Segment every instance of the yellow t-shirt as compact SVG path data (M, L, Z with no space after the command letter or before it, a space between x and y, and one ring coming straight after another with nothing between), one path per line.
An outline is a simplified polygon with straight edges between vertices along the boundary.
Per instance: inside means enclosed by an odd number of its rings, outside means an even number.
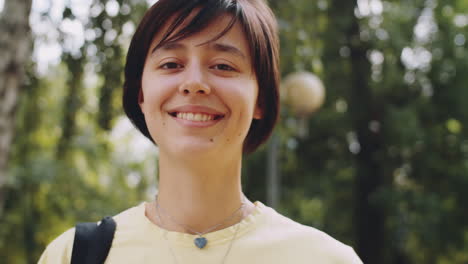
M317 229L299 224L257 201L255 211L237 224L227 228L206 234L208 244L201 250L194 245L194 240L197 236L183 233L167 231L152 223L145 215L145 203L127 210L114 217L117 227L111 249L105 263L110 264L125 264L156 263L169 264L182 263L199 264L222 263L223 259L225 264L246 264L250 263L261 264L358 264L363 264L351 247L345 245ZM55 239L46 249L39 260L39 264L70 264L74 235L74 227Z

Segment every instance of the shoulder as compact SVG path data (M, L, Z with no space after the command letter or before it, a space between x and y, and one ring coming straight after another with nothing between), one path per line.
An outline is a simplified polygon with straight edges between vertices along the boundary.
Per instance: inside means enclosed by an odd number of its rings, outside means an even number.
M114 237L114 242L122 239L126 239L130 236L141 235L145 232L145 228L148 224L148 220L145 216L145 202L130 208L118 214L113 217L116 223L116 231Z
M53 240L46 248L42 254L38 264L49 264L70 263L71 259L72 252L75 233L75 228L71 228L66 231ZM138 206L133 207L126 210L113 217L117 224L116 232L115 234L113 244L116 239L116 237L121 238L122 234L138 225L135 225L135 222L139 219L141 219L140 215L144 213L144 205L143 203Z
M278 213L273 209L265 206L265 213L267 216L266 226L269 231L275 230L276 235L276 239L281 240L281 244L289 244L291 249L297 254L306 254L313 257L317 260L324 260L319 263L343 263L362 264L362 262L351 247L337 240L324 232L312 227L304 225L294 221L289 218Z
M55 264L64 263L70 263L71 259L71 252L72 252L74 236L75 232L75 228L71 228L53 240L47 247L40 258L38 264L47 264L51 263Z

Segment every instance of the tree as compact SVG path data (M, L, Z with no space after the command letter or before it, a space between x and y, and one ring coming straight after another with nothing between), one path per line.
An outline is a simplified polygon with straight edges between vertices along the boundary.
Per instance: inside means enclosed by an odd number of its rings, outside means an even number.
M281 71L283 76L295 71L311 71L322 79L327 90L325 104L308 122L308 137L301 137L296 134L298 119L285 105L281 112L281 120L275 132L279 139L280 173L282 177L279 211L302 223L313 226L354 247L365 263L400 264L424 263L433 264L460 264L468 262L468 217L466 191L468 187L468 110L466 106L468 75L464 73L468 67L468 2L464 0L441 1L425 0L369 0L349 1L327 0L268 0L279 20L281 44ZM83 17L68 3L63 11L63 17L54 21L62 46L61 63L48 69L47 75L42 76L29 67L16 110L16 130L9 160L10 184L6 185L5 213L0 225L0 259L8 263L35 263L47 243L78 221L98 220L104 215L111 215L148 198L147 193L154 193L156 157L122 149L126 139L115 140L113 133L120 130L121 114L120 98L123 62L129 39L147 6L146 1L92 0L89 16ZM244 160L243 185L247 196L254 200L266 201L266 150L266 145ZM61 32L65 23L82 25L86 38L76 49L70 49L68 32ZM4 58L16 58L22 54L5 53L3 47L0 51L0 66L4 67ZM0 43L10 43L2 33ZM52 18L45 10L42 19ZM5 1L7 5L19 5L13 1Z
M23 83L25 72L25 68L30 58L32 47L32 38L29 23L29 17L32 0L20 0L16 1L6 1L4 9L0 17L0 110L0 219L2 215L5 193L5 186L8 180L7 168L10 151L14 135L15 121L15 116L20 90Z
M284 110L281 132L282 140L283 210L300 221L313 225L354 246L365 263L465 263L468 258L466 251L466 217L465 197L461 190L467 188L468 174L467 159L468 155L466 122L468 114L466 104L468 79L466 74L458 74L466 67L466 30L468 23L466 1L443 2L418 0L394 1L342 1L324 0L315 2L295 0L293 4L282 1L271 1L280 20L282 47L282 63L283 75L292 71L303 70L312 71L323 78L327 92L326 104L309 122L309 137L300 139L288 130L294 130L295 117Z

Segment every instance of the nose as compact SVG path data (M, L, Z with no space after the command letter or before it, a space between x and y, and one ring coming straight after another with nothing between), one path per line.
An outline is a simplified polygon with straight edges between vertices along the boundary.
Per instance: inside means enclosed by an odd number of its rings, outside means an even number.
M210 86L206 82L203 72L200 66L196 65L191 66L193 67L187 67L185 73L186 75L184 81L179 88L179 92L187 95L192 94L192 95L199 94L210 94L211 90Z

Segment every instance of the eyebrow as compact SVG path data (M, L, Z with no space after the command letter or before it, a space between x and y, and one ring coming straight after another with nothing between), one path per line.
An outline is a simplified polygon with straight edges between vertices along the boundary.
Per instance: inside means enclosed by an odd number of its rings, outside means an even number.
M214 50L221 52L224 52L232 54L243 58L244 60L246 57L246 56L242 51L235 47L227 44L215 43L211 44L210 44Z
M240 50L232 45L219 43L205 43L211 48L216 51L227 53L240 57L244 59L248 57ZM158 47L158 46L154 47L152 51L150 52L153 54L158 50L163 50L167 51L174 50L182 50L186 49L186 46L180 43L173 42L169 42L167 43L162 45ZM205 45L204 43L203 43L199 45Z
M173 50L181 50L186 49L185 45L179 43L173 42L169 42L164 44L163 45L154 47L151 53L154 54L156 50L164 50L168 51Z

